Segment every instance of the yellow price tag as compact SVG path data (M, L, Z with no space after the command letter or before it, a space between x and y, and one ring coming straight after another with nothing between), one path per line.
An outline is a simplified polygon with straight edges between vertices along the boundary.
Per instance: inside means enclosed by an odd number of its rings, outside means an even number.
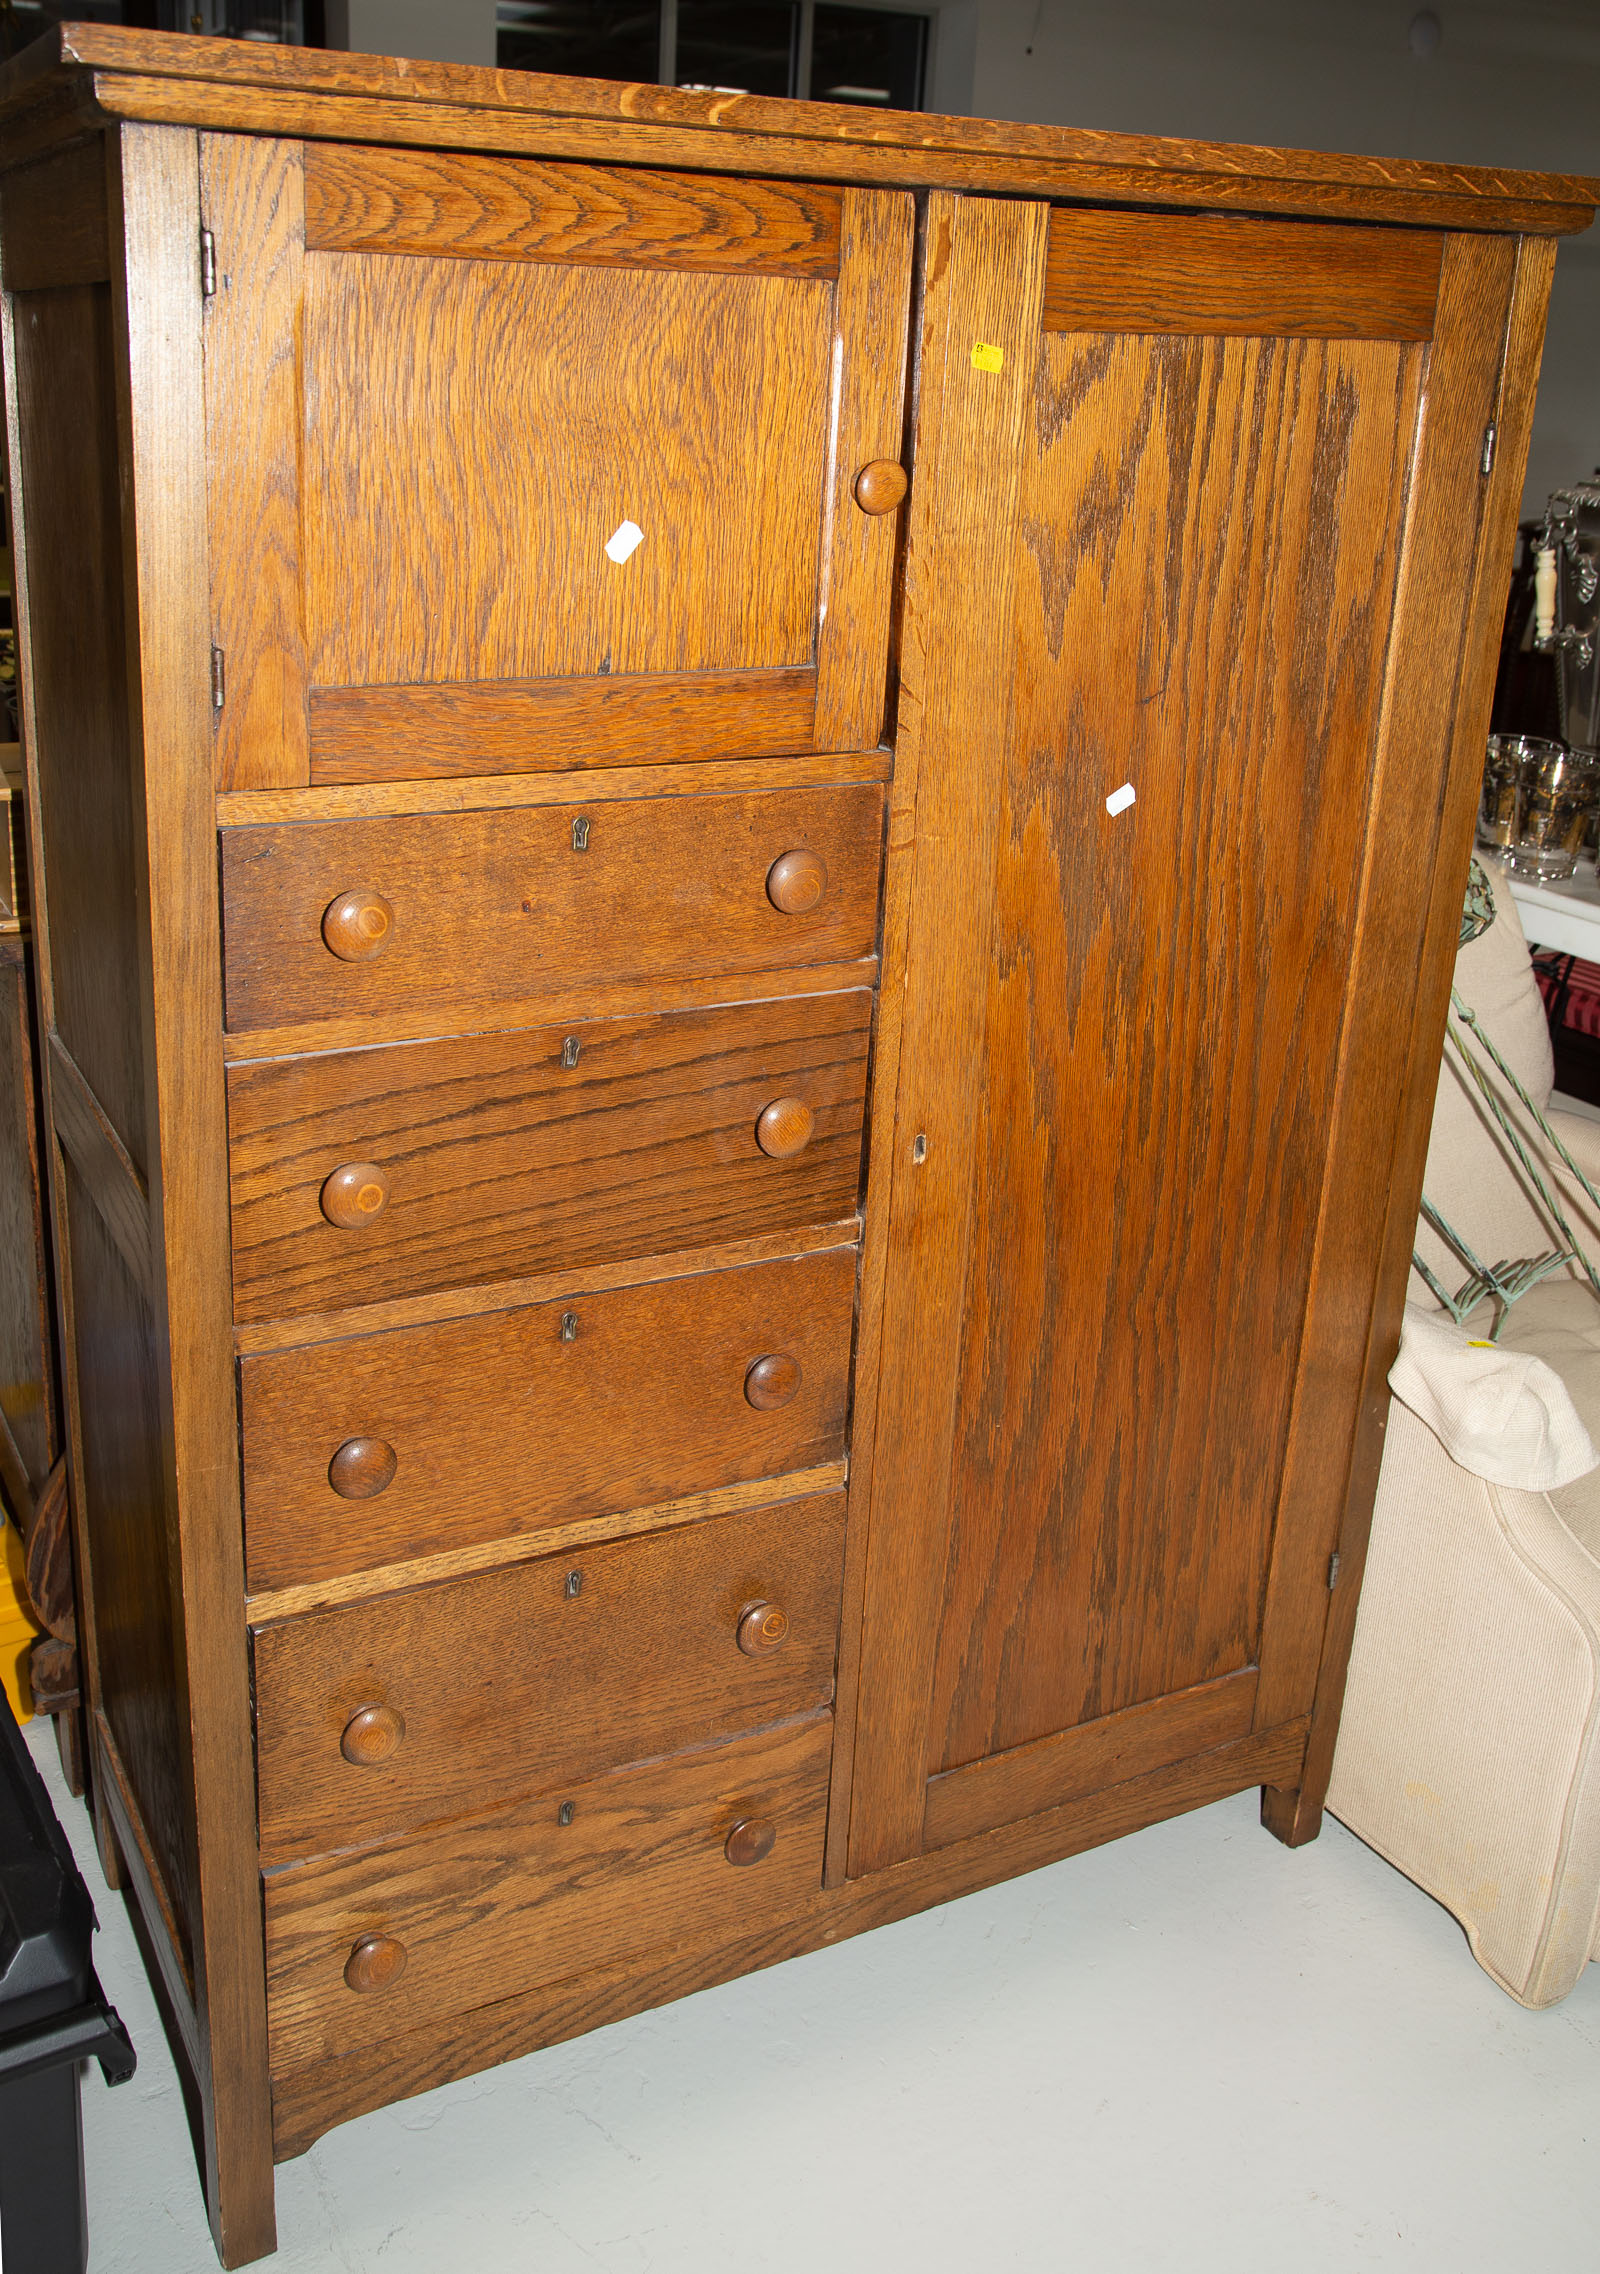
M1002 370L1004 361L1003 350L998 346L981 341L974 343L971 353L972 368L989 373L997 373Z

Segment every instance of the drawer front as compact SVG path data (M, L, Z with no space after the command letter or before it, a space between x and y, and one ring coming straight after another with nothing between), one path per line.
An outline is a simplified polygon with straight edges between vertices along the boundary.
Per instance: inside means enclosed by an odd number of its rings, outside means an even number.
M221 832L228 1024L232 1031L399 1012L413 1018L504 1017L504 1008L640 977L659 982L862 959L875 952L884 791L875 786L711 798L661 798L614 803L233 828Z
M240 1363L247 1568L253 1592L333 1576L816 1465L843 1455L855 1283L855 1250L841 1250L247 1358Z
M235 1310L242 1321L336 1309L406 1294L705 1246L765 1230L842 1220L857 1209L871 992L850 992L641 1019L614 1020L235 1065L228 1076ZM787 1154L764 1151L758 1124L771 1105L797 1099L811 1117L804 1144Z
M255 1637L259 1822L262 1859L269 1864L356 1846L546 1788L553 1778L587 1775L820 1709L833 1693L845 1498L833 1492L264 1627ZM789 1623L781 1647L749 1655L739 1641L744 1613L758 1603L778 1606ZM378 1759L358 1740L374 1728L398 1738Z
M833 1717L824 1713L746 1738L544 1789L531 1801L403 1843L265 1875L270 2058L276 2073L363 2049L489 2003L682 1943L732 1939L793 1917L820 1888Z

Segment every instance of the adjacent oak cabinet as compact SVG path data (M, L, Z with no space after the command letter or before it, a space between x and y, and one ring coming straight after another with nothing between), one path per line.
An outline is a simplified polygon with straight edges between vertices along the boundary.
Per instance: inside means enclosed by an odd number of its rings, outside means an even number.
M1317 1830L1382 1435L1556 237L1590 223L1595 183L766 102L67 25L0 77L0 257L45 1068L92 1805L106 1871L134 1902L198 2111L218 2251L233 2266L273 2248L273 2165L353 2114L1256 1784L1283 1841Z

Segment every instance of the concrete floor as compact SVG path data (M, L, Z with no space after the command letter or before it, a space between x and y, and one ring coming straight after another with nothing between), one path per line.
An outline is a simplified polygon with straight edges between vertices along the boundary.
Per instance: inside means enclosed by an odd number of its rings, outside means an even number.
M1600 1965L1552 2012L1525 2013L1479 1972L1449 1916L1331 1820L1317 1844L1290 1855L1260 1831L1251 1793L931 1913L349 2124L278 2173L279 2274L704 2274L729 2267L746 2274L963 2274L1008 2267L1106 2274L1519 2273L1600 2265ZM98 1900L100 1976L139 2045L139 2075L114 2093L86 2070L83 2090L94 2274L209 2274L214 2267L178 2089L119 1899L104 1894L82 1810L61 1787L46 1726L29 1731Z

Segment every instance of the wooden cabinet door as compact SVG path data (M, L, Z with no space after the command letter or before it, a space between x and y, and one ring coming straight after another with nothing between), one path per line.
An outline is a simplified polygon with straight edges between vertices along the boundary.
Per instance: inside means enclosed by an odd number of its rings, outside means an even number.
M864 464L900 455L912 226L909 195L492 157L221 136L202 138L202 195L207 233L206 382L214 639L220 653L219 784L235 788L875 747L881 736L897 512L866 512L854 487Z
M1407 1096L1430 1098L1486 711L1485 430L1495 418L1517 251L1508 241L1308 223L1128 215L935 197L929 212L926 341L908 563L901 775L916 774L915 843L889 896L909 906L898 1099L873 1172L893 1181L873 1273L885 1273L876 1444L863 1394L855 1470L873 1475L849 1866L871 1869L1232 1745L1306 1725L1373 1338L1393 1334L1404 1261L1373 1314L1392 1186L1402 1260L1421 1162L1396 1164Z

